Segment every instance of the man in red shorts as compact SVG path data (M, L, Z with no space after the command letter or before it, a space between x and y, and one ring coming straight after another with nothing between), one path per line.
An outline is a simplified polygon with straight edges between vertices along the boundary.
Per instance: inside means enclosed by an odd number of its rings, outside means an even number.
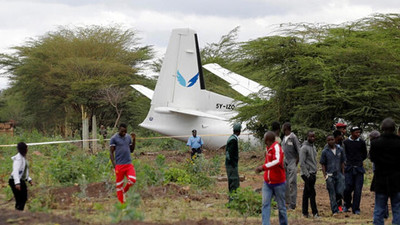
M127 126L124 124L120 124L119 128L119 132L114 135L110 140L110 158L115 170L116 176L116 188L118 200L122 203L126 202L124 201L124 195L129 189L136 181L136 174L132 162L130 154L134 152L135 146L135 140L136 136L132 131L131 136L126 135L127 131ZM127 177L128 181L124 188L124 177ZM115 152L115 157L113 156Z

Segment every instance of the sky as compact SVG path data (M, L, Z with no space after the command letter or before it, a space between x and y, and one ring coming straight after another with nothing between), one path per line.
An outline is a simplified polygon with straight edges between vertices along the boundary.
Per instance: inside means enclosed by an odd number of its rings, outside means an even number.
M327 24L338 24L363 18L376 13L400 13L400 0L394 0L254 0L120 0L0 0L0 53L12 53L11 47L22 45L31 38L36 38L43 35L47 32L57 30L61 25L70 27L92 25L110 25L117 24L125 28L130 28L138 32L141 45L152 45L156 51L158 57L162 57L165 52L171 30L175 28L192 28L198 33L200 48L209 43L214 43L219 41L221 37L236 27L240 26L238 41L247 41L272 34L274 27L284 23L297 23L301 22ZM0 79L0 90L8 86L8 79L3 75Z

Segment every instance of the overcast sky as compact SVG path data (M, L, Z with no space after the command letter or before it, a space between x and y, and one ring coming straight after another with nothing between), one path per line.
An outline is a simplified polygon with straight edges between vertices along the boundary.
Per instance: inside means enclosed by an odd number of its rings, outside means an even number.
M271 34L274 25L291 22L295 23L300 22L336 24L359 19L377 13L400 13L400 0L394 0L268 0L134 0L25 0L0 0L0 52L10 52L10 47L22 44L30 38L40 36L47 32L56 30L58 26L106 25L119 24L126 28L132 28L139 31L142 44L154 46L160 57L164 54L171 30L175 28L191 28L197 31L201 47L208 43L218 42L221 36L226 34L236 26L240 26L239 40L244 41ZM0 77L0 88L4 88L8 80Z

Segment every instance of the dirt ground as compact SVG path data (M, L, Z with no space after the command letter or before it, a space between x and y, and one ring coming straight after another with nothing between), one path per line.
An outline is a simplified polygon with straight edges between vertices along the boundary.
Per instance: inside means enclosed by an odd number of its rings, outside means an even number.
M227 182L217 182L211 190L193 190L188 186L182 186L175 184L170 184L163 186L151 187L140 191L142 202L141 209L145 214L145 222L123 222L119 224L198 224L204 225L225 224L261 224L261 216L245 218L223 206L227 201ZM49 212L32 212L28 210L21 212L13 211L14 200L6 199L5 194L0 194L0 224L109 224L110 220L107 214L99 216L99 211L112 211L112 205L116 203L116 198L110 190L110 184L100 182L87 185L85 198L78 197L82 189L78 186L64 187L40 190L29 194L33 196L45 193L53 203ZM301 211L302 192L304 183L300 178L298 179L297 208L288 212L289 224L309 225L320 224L372 224L372 216L374 204L374 194L368 190L370 185L368 182L364 186L361 204L361 215L355 215L351 213L343 213L332 217L329 205L329 198L321 172L318 173L316 186L318 211L319 209L320 219L303 218ZM262 153L244 152L240 154L239 173L245 176L245 181L241 182L241 187L251 187L256 190L261 188L263 180L262 175L257 175L253 171L256 166L262 164L264 160ZM152 154L139 154L135 156L141 160L154 160L159 153L166 156L167 164L184 162L190 155L176 151L162 151ZM204 152L207 158L224 154L224 150ZM277 216L277 210L272 211L272 224L279 224ZM223 165L220 173L226 173ZM370 173L366 178L366 182L370 179ZM391 221L391 216L387 222Z

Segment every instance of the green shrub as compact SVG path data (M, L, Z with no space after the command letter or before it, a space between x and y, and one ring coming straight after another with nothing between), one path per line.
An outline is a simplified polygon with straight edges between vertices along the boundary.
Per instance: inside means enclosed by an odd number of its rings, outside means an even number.
M148 164L144 164L139 160L134 160L133 164L134 164L136 172L137 180L136 186L143 188L147 186L155 186L163 184L165 179L164 175L166 170L165 160L165 156L163 155L158 155L155 161L155 165Z
M121 221L133 220L134 221L141 221L145 218L144 217L143 213L138 210L139 205L140 207L141 200L140 195L136 192L131 191L126 194L126 203L122 204L118 202L114 205L114 210L110 215L113 223L117 223Z
M249 216L256 216L260 214L261 212L262 200L262 196L259 194L253 191L250 187L245 187L247 188L238 188L237 190L230 194L231 201L227 204L227 207L231 209L236 210L242 215L246 217Z
M191 178L189 174L185 170L177 168L169 168L165 173L165 183L174 182L182 185L186 185L191 183Z

